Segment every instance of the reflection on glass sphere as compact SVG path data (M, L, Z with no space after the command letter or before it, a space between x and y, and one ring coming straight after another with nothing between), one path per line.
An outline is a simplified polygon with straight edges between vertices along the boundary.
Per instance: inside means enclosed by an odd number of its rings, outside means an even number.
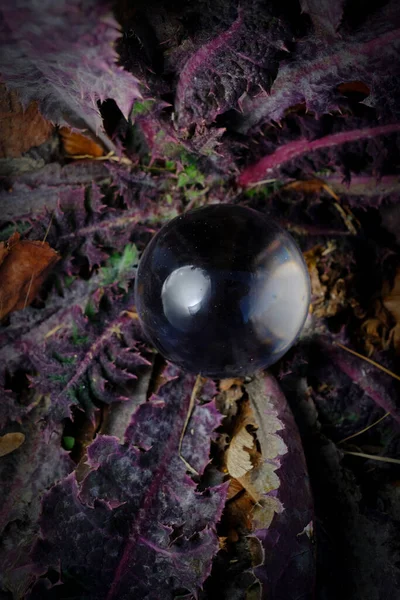
M201 326L201 320L199 317L202 307L207 307L211 289L211 280L207 272L194 266L188 265L179 268L170 273L163 283L161 293L161 297L164 313L169 323L179 330L186 331L193 331L198 330Z
M310 300L310 284L308 272L301 253L290 235L264 215L248 208L230 205L214 205L187 213L172 220L149 243L140 262L136 282L136 307L144 330L152 344L168 359L189 371L216 378L248 375L277 361L296 340L305 322Z

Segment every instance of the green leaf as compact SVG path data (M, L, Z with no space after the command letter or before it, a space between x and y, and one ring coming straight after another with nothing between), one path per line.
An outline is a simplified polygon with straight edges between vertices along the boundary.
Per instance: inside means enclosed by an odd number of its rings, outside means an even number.
M85 307L84 313L87 318L92 321L95 320L95 319L97 312L95 305L91 299L89 299Z
M194 164L190 164L185 166L182 172L178 175L178 179L177 186L179 188L188 186L193 185L199 185L204 187L205 181L205 177L198 169Z
M74 322L72 325L72 340L74 344L79 345L83 345L87 344L89 340L88 336L84 335L83 336L79 334L79 331L77 326Z
M155 100L151 99L147 99L147 100L140 101L136 101L132 109L132 119L137 116L140 115L144 115L148 113L151 109L155 101Z
M125 291L127 291L129 280L133 278L134 274L133 269L138 265L138 252L135 244L128 244L124 249L122 253L115 253L111 255L106 264L106 266L101 269L101 285L106 286L116 284Z
M64 436L62 440L63 442L63 446L67 451L72 450L75 444L75 438L71 436Z
M75 364L76 362L76 357L72 356L64 356L57 352L53 352L53 356L56 360L62 364Z
M10 224L3 228L0 232L0 241L5 241L9 239L15 232L19 232L22 236L26 231L28 231L31 225L28 221L21 221L16 224Z
M176 165L175 161L171 160L166 160L165 163L165 169L171 171L175 171L176 167Z

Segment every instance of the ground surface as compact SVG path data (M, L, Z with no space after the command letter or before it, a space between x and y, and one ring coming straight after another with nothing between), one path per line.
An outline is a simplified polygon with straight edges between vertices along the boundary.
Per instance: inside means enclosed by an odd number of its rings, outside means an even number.
M399 66L400 13L396 3L374 1L367 10L362 2L249 2L239 8L235 2L159 2L119 3L115 13L124 33L115 46L124 72L114 72L108 52L117 33L108 33L103 14L61 8L53 21L33 6L30 17L38 26L26 32L11 8L3 10L8 28L4 79L16 92L1 88L1 112L7 122L1 134L0 263L0 418L1 481L4 494L1 510L3 580L0 598L76 598L125 597L115 582L120 580L139 597L155 598L161 584L154 575L137 589L114 556L137 556L139 542L126 543L126 525L153 541L142 554L146 566L159 559L173 597L191 598L204 583L200 598L257 598L261 592L252 570L259 562L259 546L240 546L253 526L244 519L248 505L241 507L235 494L249 495L250 484L230 472L229 492L224 487L228 452L221 439L233 440L244 427L256 439L254 420L246 412L251 391L240 382L205 384L193 422L194 439L179 439L195 380L168 370L143 340L134 310L133 283L139 255L159 226L177 214L208 203L231 202L253 207L275 218L294 235L306 257L312 283L312 310L299 343L271 370L287 399L301 435L315 504L315 517L309 545L300 550L291 539L289 568L267 536L273 551L263 559L272 571L286 573L266 597L288 599L313 597L313 555L316 559L316 599L378 600L400 598L400 450L399 355L400 351ZM142 501L122 483L135 475L138 489L147 489L146 469L176 491L181 503L163 507L164 496L157 496L155 513L146 513L145 526L130 516ZM14 45L43 34L47 36L39 57L25 45L23 58L14 54ZM201 478L188 480L184 463L175 457L181 444ZM173 458L162 478L155 466L168 451ZM309 495L299 493L298 513L311 511ZM253 467L267 454L254 440ZM75 14L87 18L88 28L76 29ZM209 485L193 519L189 509ZM172 560L153 546L178 549ZM292 484L290 496L280 498L288 507L299 484ZM220 520L228 496L235 508ZM89 571L73 570L77 555ZM56 47L59 72L49 68ZM168 410L159 418L159 405L168 398ZM277 506L265 508L264 515L279 515ZM43 74L39 87L32 65ZM163 536L151 525L164 522ZM170 448L160 444L166 438L176 441ZM67 50L57 46L62 31ZM285 438L292 425L283 418ZM85 136L73 134L68 126L79 128ZM279 394L278 413L287 403ZM134 110L124 111L129 98ZM30 106L23 112L19 98ZM294 443L291 456L301 453ZM293 556L308 556L303 564Z

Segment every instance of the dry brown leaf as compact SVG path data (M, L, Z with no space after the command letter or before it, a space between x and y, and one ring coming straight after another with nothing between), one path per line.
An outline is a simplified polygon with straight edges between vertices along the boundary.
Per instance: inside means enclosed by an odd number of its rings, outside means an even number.
M251 408L248 400L242 403L241 410L236 423L235 429L233 433L232 438L226 453L226 467L228 472L231 477L238 479L242 477L254 467L253 463L251 459L251 454L255 447L255 441L253 435L248 430L248 428L255 429L257 428Z
M42 117L39 111L37 102L30 103L24 111L15 91L8 91L4 84L0 84L0 158L14 158L19 156L33 147L38 146L46 141L53 131L53 125Z
M31 303L48 274L49 270L59 261L58 253L45 242L25 240L20 240L20 233L14 233L7 242L0 242L0 320L11 312L22 309Z
M383 305L393 318L395 323L389 335L389 339L392 343L397 353L400 353L400 267L397 272L391 289L387 290L388 286L384 286L382 297Z
M228 499L225 510L225 515L228 526L228 542L233 543L237 541L239 531L248 530L249 533L258 529L265 529L269 527L276 513L282 512L283 507L279 499L270 493L278 489L280 485L280 480L276 473L281 463L276 458L287 454L287 448L279 433L283 428L283 424L279 418L269 397L263 394L258 379L244 385L248 396L245 401L241 403L245 408L238 413L243 423L251 424L257 428L255 434L258 439L249 454L253 468L237 479L231 479L228 491ZM257 561L258 553L255 553L254 560Z
M324 248L319 245L313 248L304 254L311 280L312 296L312 311L316 318L322 318L331 317L337 314L345 306L352 300L347 297L346 282L339 274L338 270L329 266L329 256L335 248L331 247Z
M256 503L263 503L267 494L279 487L279 477L275 474L278 468L274 462L275 458L286 453L287 449L285 444L278 433L282 428L282 424L277 417L271 414L268 419L268 423L264 427L262 445L263 451L256 456L251 457L256 468L247 472L242 476L237 479Z
M221 379L219 383L219 387L220 391L224 392L229 390L233 387L238 387L242 386L243 382L244 381L238 378L228 378L226 379Z
M265 556L263 546L261 541L258 537L254 536L249 536L247 540L247 546L250 552L252 566L255 567L260 566L264 564Z
M310 276L312 292L313 302L313 311L315 314L315 309L320 303L324 301L327 290L327 286L323 285L320 279L319 271L317 266L322 252L322 246L317 246L304 254Z
M265 462L255 469L251 471L246 472L243 476L238 478L238 480L243 486L255 502L260 502L266 494L278 488L279 486L279 478L276 474L277 466L272 463Z
M284 186L284 188L306 193L306 194L317 193L322 193L320 192L325 191L330 195L336 200L339 200L338 196L334 192L327 183L320 179L315 178L310 180L299 180L291 182Z
M243 397L243 380L234 378L226 379L220 381L219 385L220 391L217 402L219 411L231 418L236 418L239 409L239 405L238 401Z
M227 451L227 466L228 472L232 477L239 478L252 469L253 467L250 457L249 450L251 450L254 445L254 437L245 429L241 429L232 440Z
M371 356L376 349L381 350L387 350L392 344L396 352L400 354L400 268L399 268L392 283L386 282L383 284L380 296L373 304L369 313L369 317L363 323L361 327L364 335L364 343L367 355Z
M338 84L338 91L343 94L352 93L357 92L355 93L360 93L366 96L370 95L370 89L366 84L361 81L353 81L349 82Z
M105 155L105 153L102 147L91 139L79 133L74 132L66 127L61 127L60 133L64 150L68 156L81 156L97 158Z
M254 502L249 495L244 493L237 495L234 500L228 503L225 508L226 515L229 526L227 533L227 541L235 543L238 539L238 531L245 529L252 532L253 526L252 518L253 520Z
M25 434L18 432L13 433L8 433L0 437L0 457L4 456L12 452L21 446L25 440Z
M236 496L241 492L243 492L244 489L241 483L236 479L232 479L229 481L229 485L227 493L227 501L230 500Z
M8 240L7 244L3 243L0 243L0 266L4 259L7 255L9 251L8 245L13 238L15 234L13 234L13 236Z
M307 194L320 194L324 191L334 199L333 207L334 206L341 216L347 228L351 234L356 235L357 231L355 224L359 224L349 207L340 205L340 199L330 185L321 179L315 178L316 179L304 180L297 180L289 183L284 186L284 189L293 190Z
M279 485L279 480L276 475L272 483L268 470L258 470L257 477L261 481L265 473L267 476L267 480L264 485L252 485L253 489L246 489L244 485L252 486L244 477L240 480L234 479L230 480L227 496L227 501L232 500L227 505L226 510L229 515L229 521L231 524L233 518L236 524L236 517L239 525L242 517L245 523L250 526L249 529L267 529L271 523L275 513L280 513L283 509L282 505L276 497L269 495L265 495L265 492L275 490Z
M374 303L374 316L365 320L361 327L364 337L363 341L366 349L367 356L371 356L375 350L377 348L385 350L389 347L390 343L389 330L390 332L390 317L387 311L384 307L381 300L379 300Z
M253 526L254 530L261 529L267 529L271 524L275 514L283 512L284 508L282 504L276 497L270 496L266 496L260 500L255 505L253 512Z
M237 405L236 406L237 401L241 399L243 395L243 391L242 387L234 385L226 391L220 394L220 402L224 408L224 412L235 413Z
M222 550L226 550L227 548L227 537L225 536L220 536L218 537L218 541L219 549Z
M287 448L279 433L283 428L283 424L278 417L268 397L261 396L262 409L261 414L254 399L260 395L257 380L252 383L243 385L247 394L241 401L235 418L236 424L231 437L231 443L225 453L225 459L226 469L232 478L229 483L225 512L228 525L228 543L237 541L238 532L244 528L250 531L257 529L265 529L270 525L275 514L283 511L282 505L278 498L270 493L279 488L280 482L277 473L280 463L276 458L287 453ZM238 476L231 473L244 472ZM233 461L233 465L228 464L228 459ZM233 455L229 457L233 445ZM261 416L268 413L268 418Z

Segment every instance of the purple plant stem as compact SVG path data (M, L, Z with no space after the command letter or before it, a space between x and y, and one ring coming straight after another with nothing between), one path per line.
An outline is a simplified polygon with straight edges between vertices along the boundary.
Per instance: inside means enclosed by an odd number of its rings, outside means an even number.
M263 157L256 163L246 168L240 175L238 181L239 186L246 187L257 182L262 180L267 175L280 167L284 164L306 153L315 151L320 149L332 147L362 139L370 139L382 135L388 135L400 131L400 123L393 124L336 133L311 141L303 139L290 142L279 148L271 154Z

